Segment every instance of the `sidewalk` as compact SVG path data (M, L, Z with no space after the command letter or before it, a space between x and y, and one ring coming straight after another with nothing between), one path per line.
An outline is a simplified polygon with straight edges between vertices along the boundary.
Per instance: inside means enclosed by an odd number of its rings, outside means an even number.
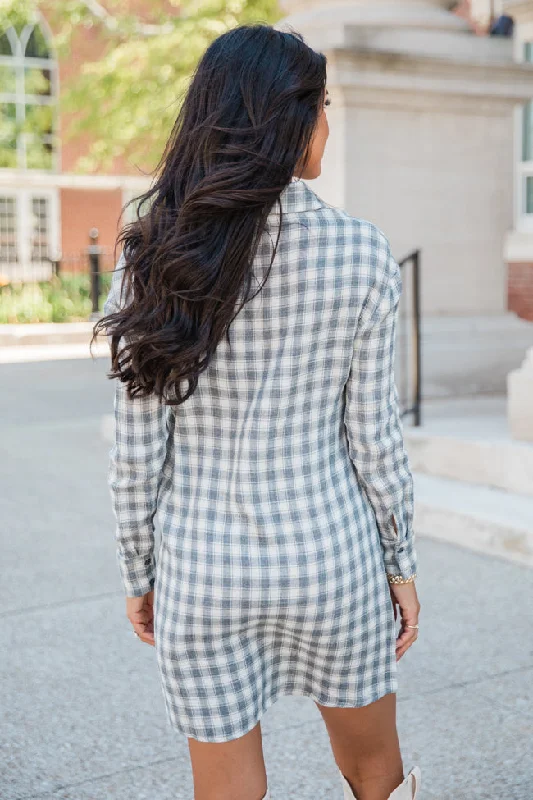
M71 362L68 369L55 363L1 366L0 437L2 444L0 509L3 569L0 590L3 644L0 674L4 714L0 714L0 797L9 800L192 800L192 786L187 741L168 728L154 650L135 639L127 619L115 561L114 522L105 478L110 444L101 435L102 418L112 406L112 387L105 375L105 360ZM421 637L399 664L398 721L405 768L419 763L424 778L420 800L483 800L499 796L513 800L531 800L533 780L531 745L533 734L533 569L420 536L418 544ZM265 760L273 800L342 800L342 792L323 722L310 698L283 696L262 718ZM36 384L45 400L35 403Z
M422 535L533 567L533 445L513 440L508 431L505 397L479 396L425 403L423 411L423 427L405 429L406 444L414 474L416 504L415 527Z
M8 347L24 345L71 344L83 343L90 340L95 322L91 321L64 323L38 323L16 324L0 324L0 347Z
M420 538L427 537L533 568L533 445L513 441L508 434L505 413L505 397L475 397L426 403L423 410L425 423L421 428L405 427L405 440L413 472L415 488L415 528ZM114 437L114 416L110 413L102 415L100 429L102 438L111 445Z
M92 337L95 321L67 323L35 323L11 325L0 325L0 363L12 363L84 358L91 358L89 344ZM109 352L109 347L106 339L101 336L92 344L92 351L93 357L107 356Z

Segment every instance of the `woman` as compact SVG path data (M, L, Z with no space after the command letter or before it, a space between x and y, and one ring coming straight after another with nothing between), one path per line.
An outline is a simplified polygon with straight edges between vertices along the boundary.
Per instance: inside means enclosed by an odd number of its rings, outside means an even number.
M412 479L404 448L393 373L395 318L402 283L385 236L374 226L327 205L301 180L317 178L328 134L325 56L312 51L298 35L263 26L243 26L221 36L207 49L194 77L150 190L143 197L150 209L121 232L123 250L99 327L111 337L117 435L110 456L109 483L117 525L117 556L125 591L128 617L141 641L155 646L168 719L174 729L188 736L196 800L260 800L269 797L261 744L260 718L281 694L307 695L315 701L327 727L345 798L411 800L418 791L419 768L404 777L396 727L397 662L416 639L419 607L414 581L416 564L412 526ZM157 510L162 542L155 557L153 522ZM399 608L402 626L397 639L395 620Z

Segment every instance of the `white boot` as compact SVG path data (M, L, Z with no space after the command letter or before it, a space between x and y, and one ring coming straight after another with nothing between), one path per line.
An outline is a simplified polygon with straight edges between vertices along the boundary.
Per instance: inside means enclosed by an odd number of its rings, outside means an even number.
M419 767L415 766L404 780L392 793L389 797L389 800L417 800L419 790L421 783L421 772ZM344 791L344 800L357 800L351 788L349 783L339 768L339 773Z

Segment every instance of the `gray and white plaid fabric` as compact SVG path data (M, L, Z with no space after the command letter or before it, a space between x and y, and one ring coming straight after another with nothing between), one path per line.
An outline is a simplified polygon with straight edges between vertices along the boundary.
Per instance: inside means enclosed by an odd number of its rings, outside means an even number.
M386 573L408 576L416 570L412 478L404 446L394 375L395 323L401 288L400 273L384 234L373 225L326 204L302 181L295 181L282 194L283 223L278 252L263 289L239 313L230 327L230 349L224 337L191 398L173 410L153 398L128 400L123 383L116 381L115 407L116 437L110 455L109 483L116 520L117 556L126 595L139 596L154 588L154 635L168 720L176 730L202 741L220 742L239 737L251 729L276 698L285 694L306 695L331 706L361 706L397 690L395 647L396 628ZM280 218L274 207L253 267L259 285L266 275ZM118 308L123 261L120 257L104 312ZM153 524L157 512L162 542L155 558Z

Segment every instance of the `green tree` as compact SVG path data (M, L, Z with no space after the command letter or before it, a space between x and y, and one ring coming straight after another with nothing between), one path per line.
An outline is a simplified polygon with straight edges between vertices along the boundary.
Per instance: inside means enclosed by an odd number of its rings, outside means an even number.
M258 21L273 22L281 17L277 0L151 0L149 7L150 23L124 10L124 0L105 0L105 4L78 0L56 0L52 3L35 0L0 0L0 29L37 19L40 9L55 30L54 47L60 58L68 58L77 36L86 28L97 26L105 51L82 65L80 74L61 87L59 113L68 112L69 125L62 129L63 140L68 140L83 133L90 134L91 148L77 161L76 170L82 172L105 171L116 157L122 156L143 169L152 169L158 161L177 114L192 73L202 52L215 37L238 24Z

